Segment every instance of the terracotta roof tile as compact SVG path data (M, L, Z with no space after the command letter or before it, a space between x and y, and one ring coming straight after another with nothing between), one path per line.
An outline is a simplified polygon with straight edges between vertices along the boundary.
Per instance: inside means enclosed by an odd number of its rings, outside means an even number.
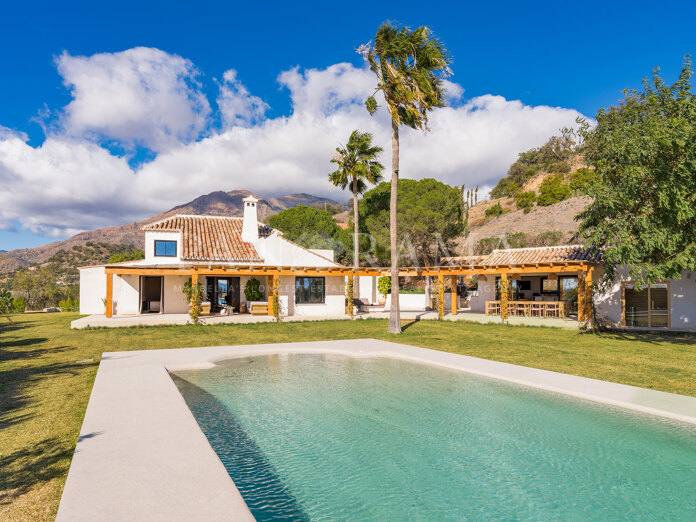
M242 241L241 236L243 219L239 217L177 215L143 226L142 231L180 231L182 236L181 259L186 260L225 261L241 261L258 262L263 261L254 247L252 243ZM275 230L265 225L259 223L259 237L267 237Z
M508 265L512 266L527 265L533 265L539 263L561 263L565 262L576 263L585 262L596 263L601 262L601 251L588 249L580 245L564 245L558 246L495 250L487 256L469 256L444 258L442 263L464 265L474 265L493 266Z

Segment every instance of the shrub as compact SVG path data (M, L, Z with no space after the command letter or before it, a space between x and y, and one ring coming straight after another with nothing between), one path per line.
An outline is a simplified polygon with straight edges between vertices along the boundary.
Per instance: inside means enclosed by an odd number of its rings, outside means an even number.
M26 301L23 297L19 297L14 299L13 298L12 307L12 312L17 314L22 313L26 310Z
M244 291L245 296L248 301L258 301L262 300L263 296L262 292L260 290L260 282L257 278L252 278L247 281Z
M523 232L519 232L515 233L506 233L506 239L509 248L523 248L528 246L528 239L527 235Z
M476 245L474 249L474 255L486 255L491 254L493 250L497 249L501 249L505 248L504 241L500 238L494 237L480 239Z
M519 192L515 197L515 202L518 208L527 211L534 205L536 199L536 195L533 191Z
M553 164L552 164L549 170L554 173L561 174L566 174L570 172L571 168L570 164L566 162L557 162Z
M378 289L379 293L385 297L391 292L391 276L381 276L378 280Z
M561 231L554 230L552 231L547 231L543 232L536 236L535 241L535 246L554 246L559 244L561 240L563 235Z
M58 307L61 311L66 312L75 312L79 311L79 303L77 299L73 299L69 297L65 299L58 302Z
M564 200L571 196L571 192L569 186L563 182L563 178L557 175L553 175L546 178L541 184L539 190L539 196L537 200L538 205L543 206L548 206Z
M488 207L485 211L485 216L487 217L494 216L498 216L500 215L504 212L500 203L496 203L495 205Z

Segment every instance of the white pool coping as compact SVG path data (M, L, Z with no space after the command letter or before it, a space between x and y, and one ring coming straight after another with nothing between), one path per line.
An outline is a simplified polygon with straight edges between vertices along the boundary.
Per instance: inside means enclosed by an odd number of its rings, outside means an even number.
M440 366L577 397L696 425L696 398L421 348L371 339L118 352L104 352L97 374L57 515L58 521L129 520L254 520L250 512L223 465L210 445L167 371L212 367L217 362L230 358L289 353L325 353L361 357L388 357Z

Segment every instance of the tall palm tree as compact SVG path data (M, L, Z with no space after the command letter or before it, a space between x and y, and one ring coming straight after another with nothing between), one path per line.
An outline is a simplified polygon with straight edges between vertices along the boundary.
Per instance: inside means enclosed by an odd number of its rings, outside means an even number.
M329 179L335 186L339 186L344 189L350 184L352 189L353 197L354 231L354 267L359 267L359 228L358 205L358 195L364 192L368 184L377 184L382 178L383 165L376 160L383 148L372 145L372 135L366 132L362 133L355 129L351 134L346 145L342 147L337 147L334 156L330 161L337 164L337 170L329 174Z
M443 44L434 36L428 27L422 26L412 31L406 27L399 28L386 21L377 31L374 45L367 43L357 50L367 61L371 70L377 75L378 81L375 91L383 93L392 124L392 164L390 214L391 286L391 304L388 332L401 333L399 302L397 224L397 206L399 163L399 125L405 125L415 129L428 130L428 112L434 108L444 106L443 78L451 74L449 67L451 60ZM373 115L378 108L374 94L366 100L366 109Z

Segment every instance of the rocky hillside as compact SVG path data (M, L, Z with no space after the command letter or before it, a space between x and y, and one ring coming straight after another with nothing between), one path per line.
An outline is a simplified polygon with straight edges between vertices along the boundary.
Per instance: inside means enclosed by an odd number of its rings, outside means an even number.
M479 242L492 238L498 238L504 241L505 245L510 247L539 246L546 244L565 244L573 242L579 226L574 217L587 206L591 200L587 196L573 197L546 207L535 206L527 214L522 210L516 210L513 205L512 199L503 200L502 205L506 212L499 216L483 219L485 209L502 200L486 201L472 208L472 217L476 216L468 237L464 236L460 237L456 243L457 255L470 255L479 252ZM528 237L526 244L510 244L509 235L524 234ZM540 236L548 237L547 242L540 241Z
M45 263L60 251L72 249L76 246L83 246L88 242L115 245L132 245L142 250L144 237L141 227L148 223L176 214L202 214L236 216L242 216L242 200L252 192L244 190L235 190L228 192L219 191L198 197L192 201L141 221L118 226L82 232L66 240L54 242L40 247L13 250L0 254L0 274L14 271L18 267ZM325 198L301 193L275 198L260 198L258 205L259 218L263 219L282 210L300 205L315 206L338 206L338 202Z

